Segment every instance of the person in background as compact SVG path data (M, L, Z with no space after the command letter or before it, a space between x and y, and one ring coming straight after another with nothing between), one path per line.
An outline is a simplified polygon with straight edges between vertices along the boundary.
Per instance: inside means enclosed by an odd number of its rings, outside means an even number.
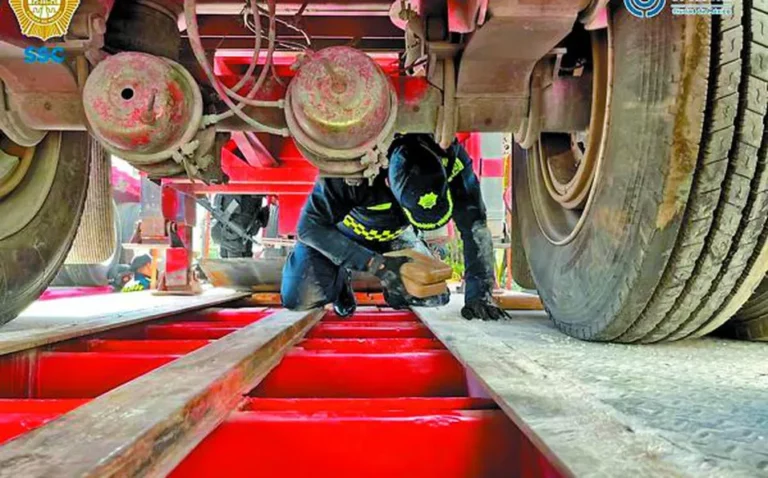
M152 259L150 255L145 254L134 257L131 263L131 270L133 274L133 278L123 287L122 292L130 292L148 290L151 284L152 264Z
M123 288L132 278L133 274L129 265L125 264L116 265L118 266L109 272L108 282L114 292L121 292Z

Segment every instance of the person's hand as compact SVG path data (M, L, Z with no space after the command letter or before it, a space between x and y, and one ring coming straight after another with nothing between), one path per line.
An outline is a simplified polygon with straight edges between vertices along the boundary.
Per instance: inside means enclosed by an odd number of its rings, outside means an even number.
M467 301L461 311L462 317L468 320L478 319L483 320L501 320L510 318L506 312L498 306L490 295L487 296Z
M400 273L400 268L405 264L413 260L407 257L391 257L378 255L373 258L369 264L369 271L381 280L384 290L384 298L388 305L395 309L403 309L408 307L411 296L407 292Z
M407 309L410 305L410 296L404 290L396 289L385 288L383 292L384 299L387 304L392 308L396 310L400 310Z

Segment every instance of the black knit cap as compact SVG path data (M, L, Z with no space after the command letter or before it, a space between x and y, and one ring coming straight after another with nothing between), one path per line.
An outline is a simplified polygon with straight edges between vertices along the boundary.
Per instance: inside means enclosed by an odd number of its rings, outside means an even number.
M151 256L147 254L143 254L133 258L130 268L132 272L136 272L143 267L149 264L151 264L152 260Z
M421 230L432 230L443 226L449 221L452 213L452 199L449 192L446 173L442 161L447 155L435 142L430 135L418 134L410 134L397 137L390 149L388 176L391 190L411 224Z

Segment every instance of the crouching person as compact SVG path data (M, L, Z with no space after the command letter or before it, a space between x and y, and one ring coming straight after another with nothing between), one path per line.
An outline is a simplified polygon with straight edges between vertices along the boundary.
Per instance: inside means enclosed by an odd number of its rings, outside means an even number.
M293 310L306 310L332 303L337 314L343 317L351 315L357 306L351 285L350 271L369 271L382 281L385 299L390 306L400 309L413 305L441 305L448 302L449 294L435 299L416 299L406 292L399 269L409 258L383 256L387 252L408 248L429 254L425 244L417 238L414 229L424 231L440 228L453 219L464 243L465 268L466 272L465 304L461 315L468 319L496 320L507 316L496 304L491 295L494 284L492 242L478 180L472 169L471 160L464 149L456 141L445 151L428 134L409 134L396 137L389 151L389 167L381 171L371 184L349 185L341 178L319 178L302 211L297 230L298 240L284 267L281 291L283 306Z

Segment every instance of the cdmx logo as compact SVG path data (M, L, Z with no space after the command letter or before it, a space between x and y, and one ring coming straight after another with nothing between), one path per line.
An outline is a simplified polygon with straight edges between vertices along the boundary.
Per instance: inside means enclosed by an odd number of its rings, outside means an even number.
M651 18L659 14L663 9L666 3L666 0L624 0L625 8L633 15L640 18Z

